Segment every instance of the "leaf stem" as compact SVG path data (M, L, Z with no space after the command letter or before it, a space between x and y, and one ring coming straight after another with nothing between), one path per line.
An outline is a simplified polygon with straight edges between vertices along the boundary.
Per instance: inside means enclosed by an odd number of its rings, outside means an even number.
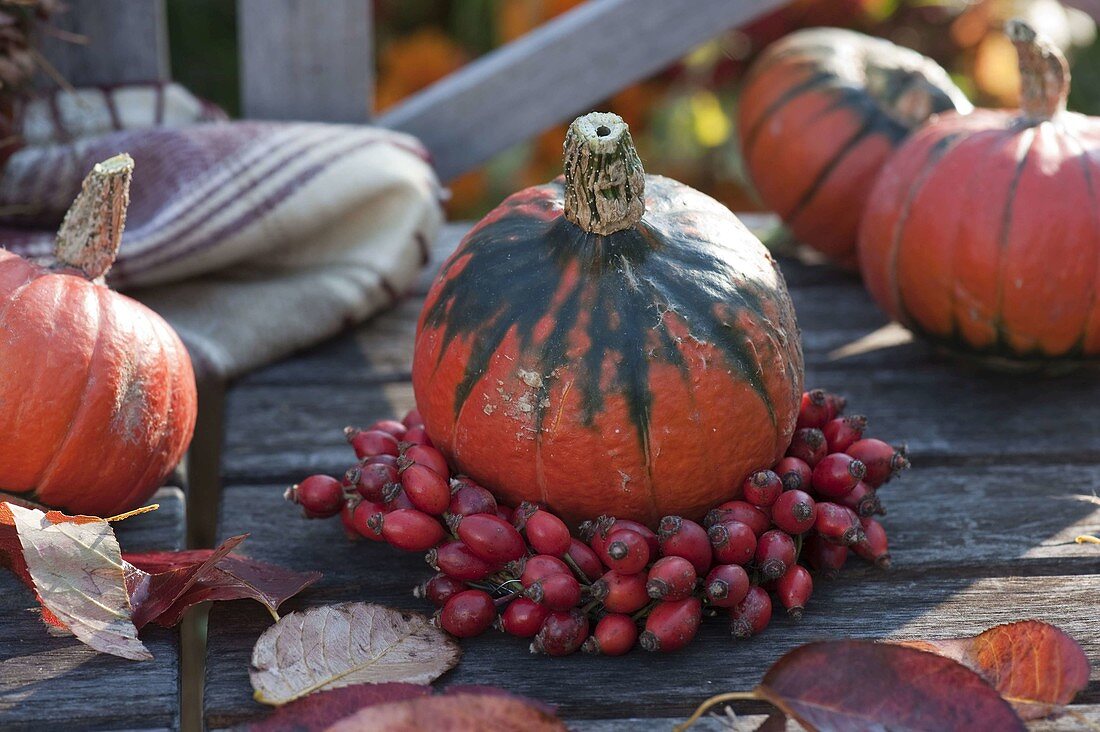
M673 732L683 732L689 728L697 721L712 707L719 704L732 701L745 700L759 700L763 698L754 690L749 691L729 692L713 696L703 702L687 720L679 725L674 726Z
M644 607L633 614L631 618L635 620L638 620L647 616L650 612L660 601L658 600L653 600Z
M573 558L567 553L562 556L563 560L570 568L581 582L586 585L591 584L591 580L586 575Z
M123 513L103 519L108 522L117 522L159 509L160 505L158 504L151 504Z

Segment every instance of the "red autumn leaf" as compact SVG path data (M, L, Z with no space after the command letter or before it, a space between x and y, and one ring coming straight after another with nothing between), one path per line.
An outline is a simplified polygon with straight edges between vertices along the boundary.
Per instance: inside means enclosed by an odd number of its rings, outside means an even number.
M360 684L316 692L279 707L270 715L258 722L250 724L247 729L251 732L319 732L327 729L336 722L350 716L365 707L375 704L407 700L429 695L433 691L429 685L393 682L378 684Z
M279 707L268 717L247 727L248 732L321 732L369 707L409 701L417 701L432 694L432 688L425 684L393 683L361 684L316 692ZM493 698L509 700L506 706L510 710L515 701L526 707L515 721L485 719L483 729L528 729L524 725L533 718L537 723L554 719L555 709L545 703L515 695L499 688L484 686L461 685L451 687L444 691L441 698L458 695L460 700L477 699L481 705ZM459 723L465 719L465 715L452 713L436 721L432 728L442 727L443 721ZM373 729L374 717L368 716L356 721L354 729ZM500 727L509 723L519 725L515 727ZM468 727L457 726L446 729L465 729ZM560 727L545 727L545 729L563 729ZM490 703L489 710L496 708Z
M202 601L253 598L265 605L274 616L281 603L321 577L319 573L298 573L229 553L246 537L229 538L219 549L190 552L158 552L123 556L109 523L156 506L109 519L86 516L73 516L0 502L0 561L14 572L36 595L45 622L79 638L95 649L136 660L151 657L137 638L138 630L152 620L166 626L178 623L186 609Z
M157 599L155 608L146 611L146 602L135 602L135 621L140 627L151 619L163 626L176 625L189 607L201 602L250 598L262 603L276 619L279 605L322 577L320 572L300 573L229 552L247 536L229 538L217 550L195 550L175 552L155 552L124 555L124 559L152 576L148 594Z
M992 729L1023 732L1026 728L1013 709L981 676L949 658L899 645L850 640L809 643L788 653L769 669L756 693L808 728L840 732L871 729Z
M1087 686L1089 678L1089 662L1079 644L1067 634L1054 626L1040 621L1029 620L995 626L976 636L941 640L904 642L899 644L941 655L956 661L982 676L1012 705L1023 719L1030 720L1048 716L1071 702L1076 695Z
M445 728L451 732L481 732L488 729L504 732L565 732L567 728L561 721L521 697L497 693L455 693L373 705L362 709L331 726L331 732L370 732L383 729L420 730Z

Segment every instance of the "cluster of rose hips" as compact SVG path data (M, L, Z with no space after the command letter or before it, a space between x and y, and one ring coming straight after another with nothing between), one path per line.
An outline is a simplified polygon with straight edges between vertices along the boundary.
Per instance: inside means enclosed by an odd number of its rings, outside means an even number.
M349 535L387 543L404 551L423 552L437 574L414 591L438 607L433 621L456 637L476 636L495 626L513 635L532 639L532 651L558 656L579 650L618 656L638 645L649 651L675 651L693 640L704 614L728 613L733 636L743 639L763 631L771 619L773 594L792 617L800 618L814 586L807 565L829 579L842 568L850 551L882 568L889 567L886 532L873 515L884 513L876 489L909 464L904 451L864 436L866 418L841 415L845 400L818 389L803 394L796 431L786 456L771 468L755 472L744 481L740 498L717 505L700 523L677 516L664 516L655 531L637 522L606 516L582 523L575 536L561 519L542 506L525 502L514 509L498 504L491 492L465 476L452 476L444 455L432 446L416 409L400 421L382 420L363 430L348 427L345 433L359 460L341 480L321 475L310 476L286 493L314 519L340 515Z

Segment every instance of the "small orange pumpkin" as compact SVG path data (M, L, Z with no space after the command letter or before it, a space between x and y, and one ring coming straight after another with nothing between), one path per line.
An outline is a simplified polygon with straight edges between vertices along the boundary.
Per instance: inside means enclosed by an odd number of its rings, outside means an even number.
M860 215L873 183L884 161L910 132L934 113L950 110L970 111L971 105L939 65L915 51L853 31L831 28L812 28L793 33L768 47L749 71L740 95L738 125L745 165L763 202L783 219L796 237L842 266L854 267L856 239Z
M793 308L780 271L759 241L720 203L671 179L644 175L625 123L615 115L594 113L574 121L567 136L565 178L515 193L477 224L446 263L428 295L418 326L412 377L417 402L430 437L458 469L490 488L510 506L524 500L544 502L566 520L577 521L608 513L654 525L666 513L700 519L710 506L736 496L746 475L779 459L790 441L800 402L804 366Z
M881 307L906 326L946 347L1019 362L1052 359L1089 359L1100 355L1100 190L1100 119L1065 111L1069 82L1067 63L1059 50L1021 21L1009 21L1006 31L1018 50L1022 82L1020 111L981 110L970 115L945 114L936 118L904 144L885 167L873 191L859 235L859 260L866 286Z
M113 262L123 227L132 159L120 155L96 166L58 233L57 261L39 265L0 248L0 489L68 512L107 516L135 507L148 498L180 460L190 441L196 419L196 387L190 359L177 334L158 315L136 301L107 289L99 280Z

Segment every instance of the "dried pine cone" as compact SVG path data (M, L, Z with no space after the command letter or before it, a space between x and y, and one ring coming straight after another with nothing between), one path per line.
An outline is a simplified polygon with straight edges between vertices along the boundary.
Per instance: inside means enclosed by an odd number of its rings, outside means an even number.
M21 102L31 86L34 75L39 66L39 56L37 50L38 35L47 24L52 16L64 11L65 5L59 0L0 0L0 164L15 149Z

